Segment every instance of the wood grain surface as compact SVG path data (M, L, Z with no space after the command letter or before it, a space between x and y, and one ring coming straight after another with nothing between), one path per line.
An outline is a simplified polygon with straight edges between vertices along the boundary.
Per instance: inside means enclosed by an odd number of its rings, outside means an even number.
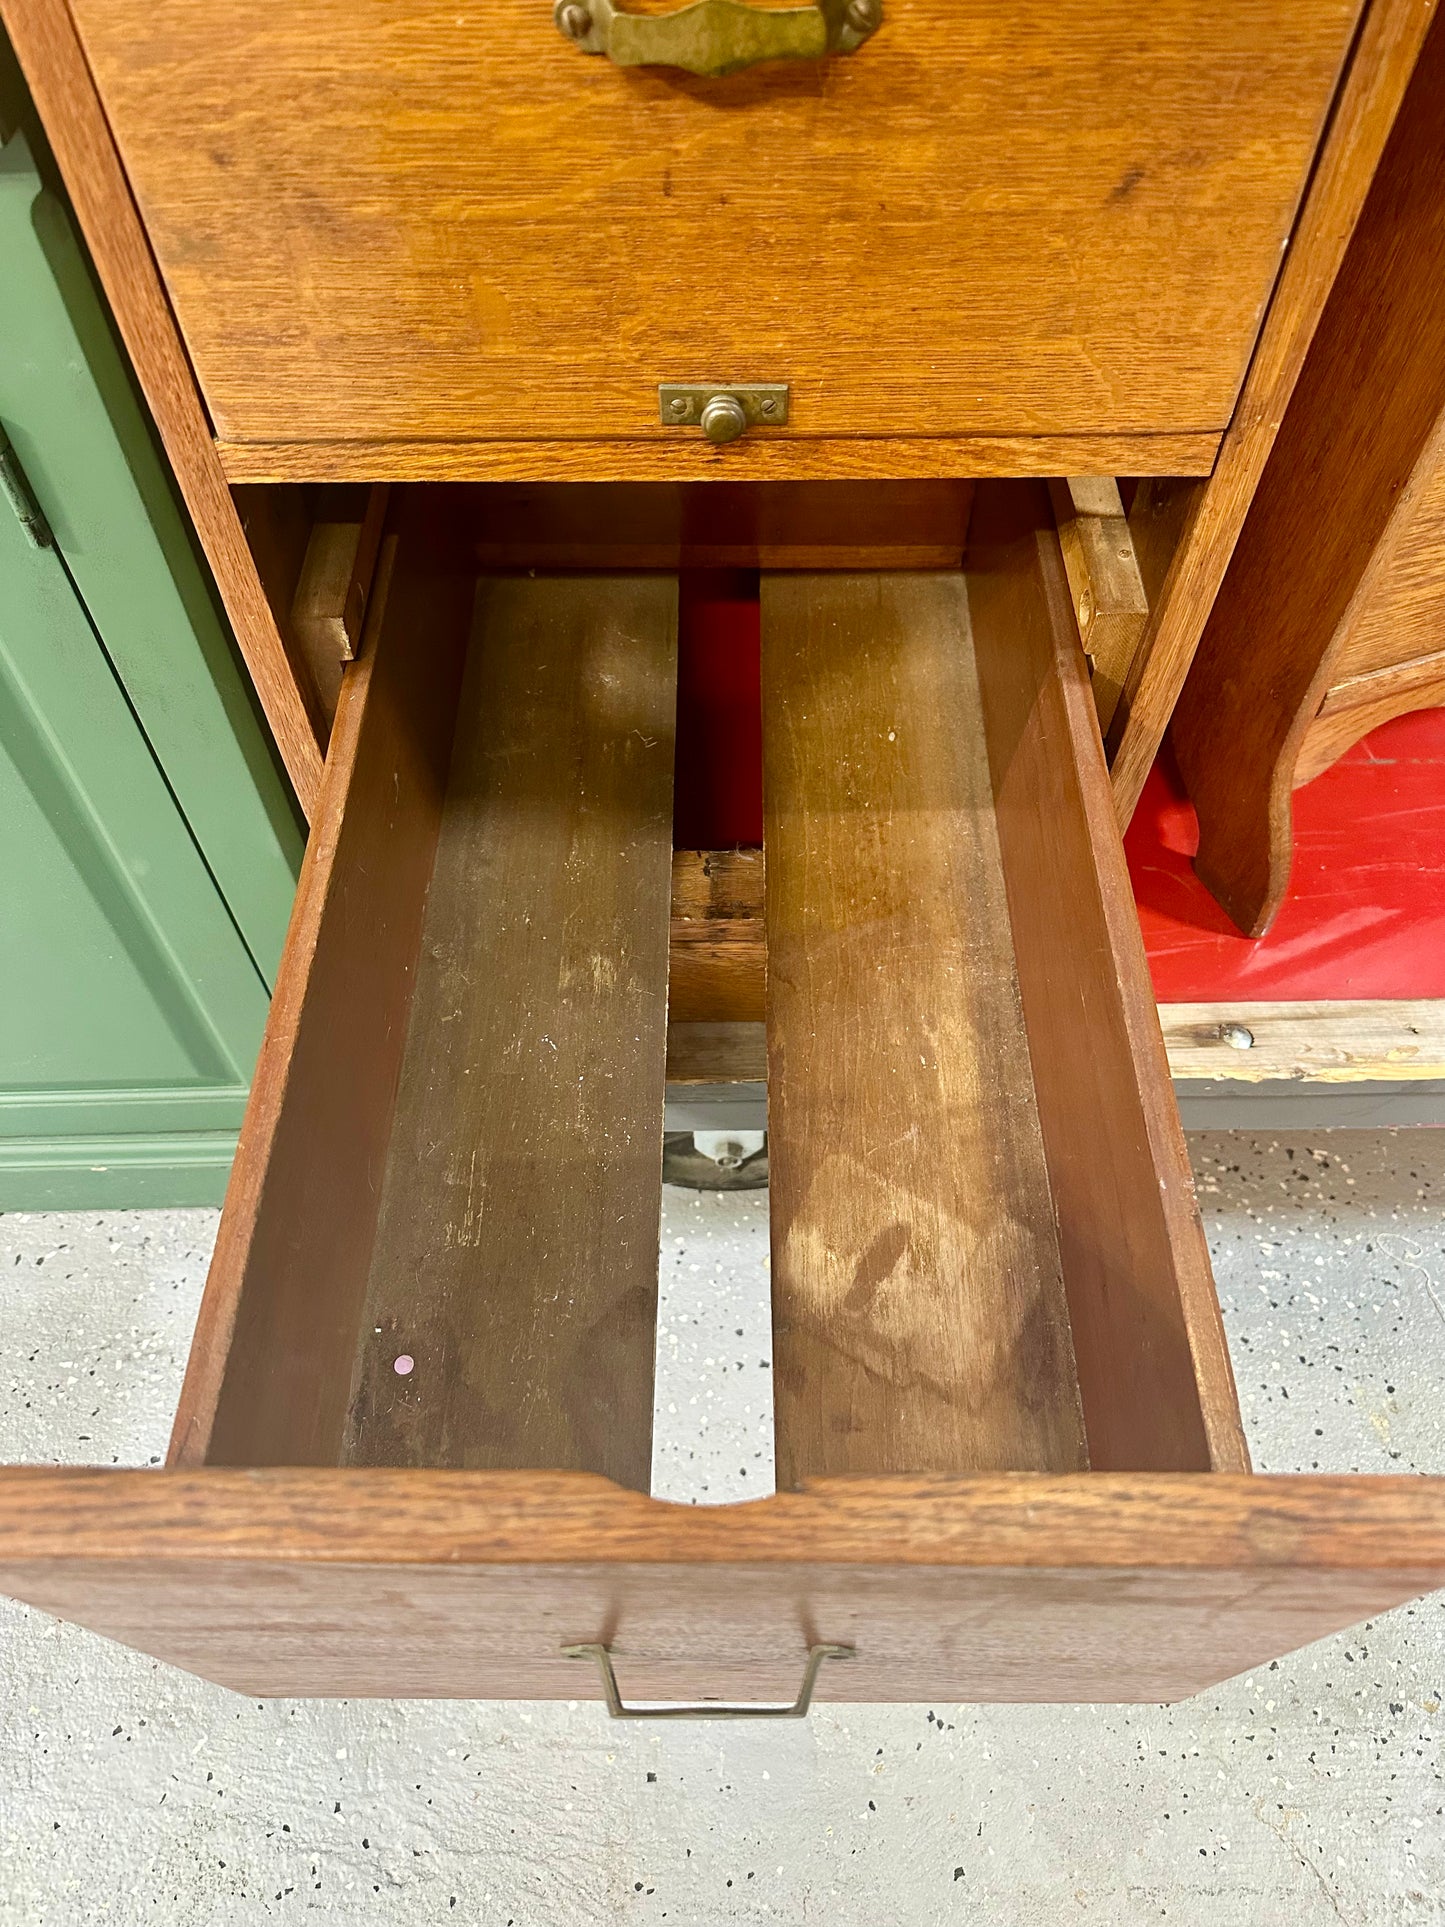
M1328 692L1319 712L1307 729L1295 758L1291 782L1296 790L1325 770L1347 750L1381 724L1400 714L1445 704L1445 652L1347 682Z
M856 1658L824 1670L818 1697L856 1701L1161 1700L1182 1697L1445 1582L1445 1481L1413 1477L1041 1476L826 1481L747 1506L666 1506L584 1476L409 1471L224 1473L11 1469L0 1473L0 1587L62 1616L252 1694L596 1698L596 1675L558 1653L564 1643L607 1640L635 1697L790 1698L811 1640L852 1642Z
M496 0L477 15L421 0L399 13L390 0L242 0L199 10L192 0L74 0L74 13L216 425L226 442L694 439L657 426L657 383L678 380L782 380L793 384L791 424L775 438L1220 430L1227 424L1361 3L1354 0L1014 0L891 0L884 28L857 56L755 69L717 83L580 56L536 0Z
M1190 498L1172 564L1157 596L1150 589L1151 615L1107 739L1118 818L1127 826L1170 721L1271 451L1434 13L1434 0L1372 0L1365 14L1239 399L1208 484Z
M685 1021L668 1023L667 1080L669 1084L722 1084L746 1082L765 1083L767 1074L766 1025L760 1021Z
M458 484L476 523L476 559L484 569L659 568L789 568L959 567L973 495L968 481L877 482L822 481L737 483L713 480L703 483L646 482Z
M1158 1014L1172 1078L1244 1081L1303 1080L1326 1083L1445 1080L1445 1001L1347 1001L1278 1003L1160 1004ZM682 1084L760 1083L766 1076L765 1025L697 1022L669 1025L668 1082ZM1240 1051L1223 1036L1226 1026L1247 1026L1256 1040L1252 1048Z
M675 851L673 861L668 1010L670 1022L746 1023L763 1021L765 1012L766 942L763 919L764 865L761 850Z
M778 1477L783 1488L827 1472L1074 1468L1086 1462L1066 1305L1010 932L961 575L765 575L762 614L771 1227Z
M329 758L237 1151L172 1437L171 1458L176 1464L334 1464L338 1456L376 1212L377 1178L385 1160L427 886L432 868L472 594L472 579L423 527L405 524L383 555L362 659L345 674Z
M1312 1083L1395 1082L1445 1079L1445 1002L1434 1000L1344 1000L1311 1002L1160 1005L1159 1013L1173 1075L1177 1078L1242 1081L1304 1080ZM1231 1044L1223 1032L1237 1025L1248 1029L1254 1041L1246 1050Z
M329 717L334 714L343 668L359 654L367 604L375 573L389 500L389 486L379 483L370 487L338 485L320 490L291 604L291 627L308 660L311 675Z
M317 803L328 720L311 687L304 658L288 640L258 580L171 309L65 0L2 0L0 16L24 71L87 246L264 711L302 810L309 819Z
M224 473L234 482L369 481L487 483L633 483L662 485L938 479L963 481L982 476L1047 476L1076 472L1161 476L1206 476L1212 471L1221 443L1221 431L1054 433L1045 429L1011 434L827 436L768 430L717 448L697 432L657 429L644 439L620 437L465 440L377 438L291 441L217 441Z
M1080 637L1090 667L1092 692L1101 730L1108 730L1148 617L1148 602L1116 480L1111 476L1051 480L1050 487L1064 563Z
M1039 484L989 484L978 488L966 575L1003 867L1092 1465L1097 1469L1246 1470L1249 1464L1209 1260L1153 999L1152 988L1047 493Z
M673 576L492 578L481 585L372 1254L345 1454L349 1463L588 1469L645 1490L649 1484L666 1030L677 599ZM403 1353L416 1362L408 1377L393 1368Z
M1326 708L1339 699L1343 689L1355 680L1445 651L1445 437L1437 427L1416 463L1417 479L1408 527L1392 549L1389 566L1368 602L1359 608L1330 665L1332 684ZM1445 353L1445 346L1439 340L1419 344L1425 354Z
M1437 17L1422 53L1213 610L1172 727L1174 752L1200 821L1196 870L1240 928L1256 936L1268 928L1287 890L1293 841L1290 803L1297 755L1331 685L1349 672L1334 667L1349 639L1363 637L1363 660L1377 660L1382 629L1398 661L1440 649L1445 591L1435 582L1432 613L1415 599L1439 562L1438 478L1445 465L1445 199L1445 27ZM1417 528L1424 539L1393 600L1396 558L1409 554Z

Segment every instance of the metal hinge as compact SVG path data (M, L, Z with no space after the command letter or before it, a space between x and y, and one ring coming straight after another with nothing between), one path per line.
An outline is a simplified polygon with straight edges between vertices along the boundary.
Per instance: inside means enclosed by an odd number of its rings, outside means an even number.
M0 490L9 502L28 539L37 548L46 549L54 547L53 532L30 484L17 454L4 430L0 427Z

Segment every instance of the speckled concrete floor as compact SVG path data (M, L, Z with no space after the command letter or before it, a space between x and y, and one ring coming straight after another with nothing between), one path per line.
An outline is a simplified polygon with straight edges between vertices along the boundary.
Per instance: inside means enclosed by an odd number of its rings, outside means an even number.
M991 1927L1053 1927L1061 1920L1324 1927L1445 1922L1445 1599L1437 1596L1172 1709L820 1707L806 1727L612 1727L594 1705L264 1703L242 1700L19 1608L0 1605L0 1922L222 1923L293 1919L563 1927L598 1922L988 1922ZM1252 1446L1261 1469L1445 1470L1445 1133L1322 1134L1310 1143L1230 1136L1192 1143ZM162 1451L215 1218L193 1213L4 1219L0 1224L0 1457L147 1464ZM764 1197L673 1194L666 1199L656 1485L670 1498L747 1498L770 1485Z

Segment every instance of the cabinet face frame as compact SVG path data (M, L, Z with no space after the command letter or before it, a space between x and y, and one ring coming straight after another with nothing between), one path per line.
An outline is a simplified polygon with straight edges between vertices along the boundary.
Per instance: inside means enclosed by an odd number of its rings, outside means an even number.
M938 475L1191 474L1201 476L1171 568L1132 666L1108 742L1119 818L1127 824L1156 753L1431 17L1429 0L1368 0L1277 282L1229 425L1188 449L1163 437L1137 442L1126 458L1117 446L1020 437L935 444L935 459L920 472ZM303 657L256 578L226 482L327 479L355 471L344 450L316 443L277 449L260 464L218 448L66 0L0 0L2 15L49 136L79 221L305 814L313 814L328 727ZM509 466L488 473L535 479L615 479L627 473L626 461L541 443L502 454ZM826 474L916 477L924 441L836 442ZM392 443L368 450L366 480L432 479L459 474L453 459L433 447ZM749 479L789 479L789 450L754 442ZM720 472L706 451L695 450L676 473L704 478Z

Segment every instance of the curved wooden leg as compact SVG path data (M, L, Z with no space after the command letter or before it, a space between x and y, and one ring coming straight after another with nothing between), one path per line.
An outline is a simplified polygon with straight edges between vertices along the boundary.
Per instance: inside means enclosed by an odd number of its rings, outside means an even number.
M1220 747L1220 768L1214 780L1198 782L1185 775L1199 821L1200 842L1193 869L1236 925L1249 937L1259 938L1268 931L1287 893L1292 861L1291 782L1279 764L1263 772L1233 768L1227 748Z

